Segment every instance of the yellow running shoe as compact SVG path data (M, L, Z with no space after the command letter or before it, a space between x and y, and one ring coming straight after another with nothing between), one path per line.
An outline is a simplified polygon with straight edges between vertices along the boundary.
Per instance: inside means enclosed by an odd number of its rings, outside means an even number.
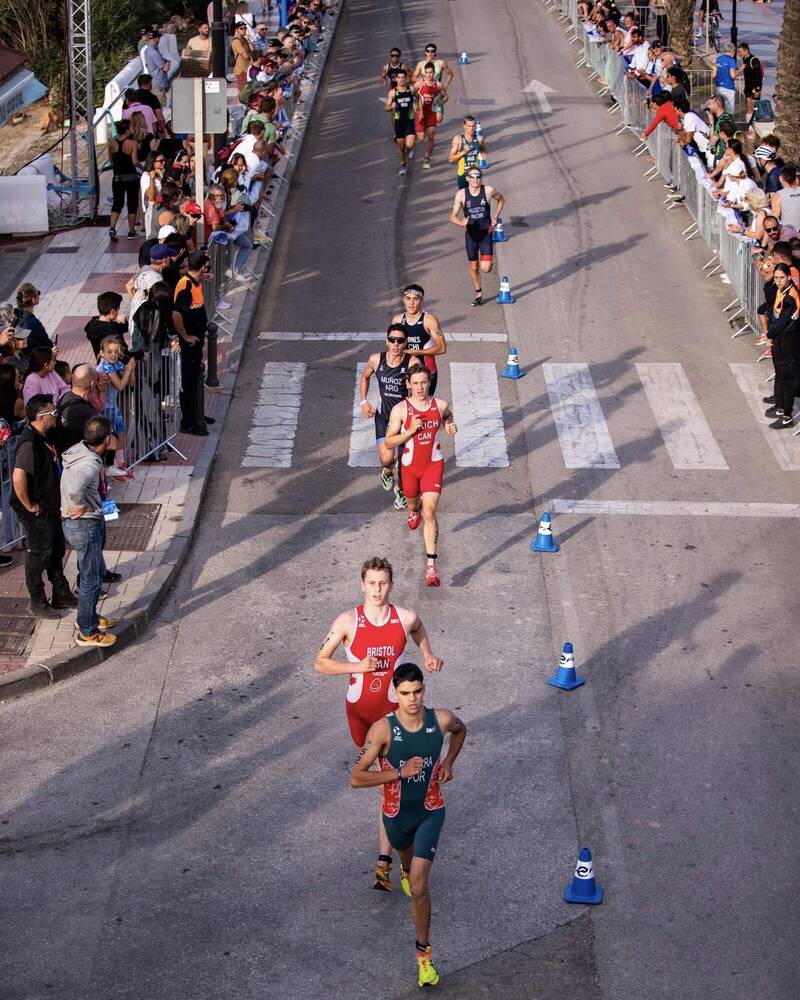
M432 961L431 954L431 947L429 944L424 951L417 950L416 955L418 966L418 984L420 988L427 986L434 986L438 984L440 977Z
M410 886L409 874L402 864L401 865L400 886L403 893L410 898L412 894Z
M373 888L377 890L389 892L392 890L391 879L391 865L376 865L375 870L375 881Z

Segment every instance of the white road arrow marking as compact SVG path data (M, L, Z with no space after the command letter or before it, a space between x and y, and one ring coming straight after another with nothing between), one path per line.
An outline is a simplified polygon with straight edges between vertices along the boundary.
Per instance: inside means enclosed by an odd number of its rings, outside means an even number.
M547 95L556 94L555 90L540 81L533 80L521 91L526 94L531 93L536 94L542 113L549 113L552 111Z

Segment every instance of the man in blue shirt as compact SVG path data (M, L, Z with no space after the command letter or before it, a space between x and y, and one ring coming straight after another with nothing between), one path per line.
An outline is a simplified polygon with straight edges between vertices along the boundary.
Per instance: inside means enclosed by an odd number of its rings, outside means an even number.
M169 87L169 80L168 75L170 68L170 62L164 58L158 48L160 33L155 30L150 30L146 36L147 44L142 51L142 59L147 72L152 78L153 89L160 100L164 103Z
M735 94L735 79L738 74L735 46L731 43L726 43L725 52L716 58L716 71L714 80L717 94L723 102L725 110L732 115L734 114Z

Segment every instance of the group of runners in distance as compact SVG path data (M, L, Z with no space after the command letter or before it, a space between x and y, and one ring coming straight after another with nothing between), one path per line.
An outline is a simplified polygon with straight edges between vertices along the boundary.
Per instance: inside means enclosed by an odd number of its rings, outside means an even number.
M392 850L400 855L400 890L411 899L419 987L438 984L429 938L431 907L428 878L446 813L440 786L453 778L453 766L466 738L466 726L451 710L424 707L424 671L402 658L410 635L420 649L426 672L440 672L444 662L432 652L426 629L416 611L390 603L394 569L384 557L368 558L361 570L362 603L335 618L314 661L315 670L326 676L349 676L345 705L350 733L359 753L351 772L352 787L377 787L381 793L374 889L391 892ZM437 358L446 353L446 340L437 316L423 309L424 289L414 282L403 288L403 311L391 317L383 349L369 356L358 386L363 417L374 421L381 486L393 495L393 508L407 511L407 525L412 532L421 525L426 557L425 587L441 587L437 561L439 536L437 513L443 485L444 461L440 434L456 435L457 427L449 403L437 395ZM401 177L406 174L416 139L427 142L423 170L429 170L453 72L431 43L412 73L398 48L393 48L379 78L388 91L384 108L392 116L394 140L399 148ZM457 190L449 220L463 229L475 306L482 305L481 275L493 270L493 230L506 202L502 194L484 182L481 167L488 152L475 117L467 114L449 149L448 162L456 165ZM373 377L378 389L377 405L368 398ZM346 661L334 658L341 647ZM440 758L448 734L447 751Z

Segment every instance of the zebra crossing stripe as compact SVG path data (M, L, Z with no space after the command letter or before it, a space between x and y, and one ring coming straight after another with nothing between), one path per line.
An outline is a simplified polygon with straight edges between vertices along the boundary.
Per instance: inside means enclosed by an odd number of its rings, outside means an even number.
M256 405L248 435L249 441L241 462L242 467L291 468L293 450L307 365L296 362L266 362L264 367Z
M360 404L360 396L359 385L366 363L361 362L356 365L354 396L353 401L351 431L348 460L348 466L355 468L375 468L379 466L375 439L374 420L366 418ZM381 402L376 378L374 376L370 381L367 399L376 407Z
M565 466L570 469L585 468L619 469L620 465L593 383L588 364L582 363L545 363L542 367Z
M785 471L800 471L800 439L794 437L787 431L775 431L769 428L770 418L763 416L766 405L762 401L767 386L761 382L765 372L754 364L731 364L729 366L739 387L744 395L780 468Z
M640 363L636 368L674 468L680 470L728 470L728 465L714 437L682 366L677 363Z
M496 369L493 363L465 363L451 362L449 367L452 397L452 408L458 429L455 439L455 462L458 467L473 468L504 468L509 466L507 448Z

